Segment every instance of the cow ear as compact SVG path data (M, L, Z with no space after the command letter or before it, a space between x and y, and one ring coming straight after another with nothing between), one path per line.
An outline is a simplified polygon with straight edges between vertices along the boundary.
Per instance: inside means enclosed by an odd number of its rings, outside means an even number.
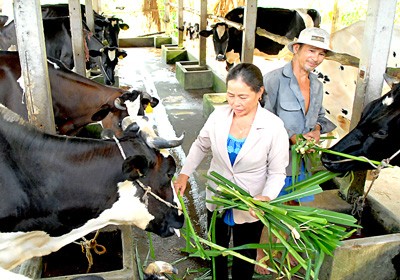
M103 105L101 109L94 114L93 113L92 120L93 121L100 121L102 120L107 116L111 109L109 105Z
M119 23L120 29L124 30L128 30L129 29L129 25L124 23L121 23L120 25Z
M1 15L0 18L0 27L4 27L4 26L8 20L8 16L4 15Z
M127 175L131 179L137 179L146 175L148 171L148 163L147 159L143 156L138 155L136 156L131 156L124 160L123 166L122 167L123 173Z
M200 36L207 37L208 37L213 34L212 30L202 30L199 32Z
M152 97L150 101L150 104L152 108L156 107L159 103L159 100L157 98L153 97Z
M124 51L122 51L118 50L118 58L121 59L125 58L127 55L128 54Z
M95 57L103 55L102 54L102 52L97 50L89 50L89 54L91 57Z

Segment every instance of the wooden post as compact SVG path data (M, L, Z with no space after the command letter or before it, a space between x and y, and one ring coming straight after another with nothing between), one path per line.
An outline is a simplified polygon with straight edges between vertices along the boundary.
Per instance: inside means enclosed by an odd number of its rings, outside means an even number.
M389 52L392 34L397 0L388 0L384 1L376 0L369 0L362 45L363 46L360 58L360 63L351 119L350 129L353 129L359 121L365 105L381 96L383 81L383 74L385 73ZM364 194L365 176L366 172L360 172L355 174L355 181L350 185L348 200L352 200L352 197L359 196Z
M71 33L72 44L74 56L74 68L75 72L83 76L86 76L86 63L83 40L84 40L82 20L81 9L79 0L69 0L69 10Z
M93 9L92 0L85 0L85 13L86 23L91 31L93 32L95 31L94 22L94 13Z
M28 113L29 121L42 130L49 133L55 134L54 116L51 96L50 85L48 77L47 58L45 50L45 44L42 18L39 0L14 0L14 14L16 30L18 49L24 85L25 100Z
M244 11L244 23L243 40L242 45L241 62L252 63L253 59L255 40L256 33L255 32L256 28L257 14L257 0L253 1L246 1L246 5Z
M178 46L181 47L183 46L183 30L179 30L182 28L183 28L183 0L178 0L178 29L179 27L178 36Z
M199 41L199 65L201 66L205 66L206 64L206 47L207 49L206 42L207 38L200 36ZM207 0L201 0L200 13L200 25L199 23L200 30L205 30L207 26Z

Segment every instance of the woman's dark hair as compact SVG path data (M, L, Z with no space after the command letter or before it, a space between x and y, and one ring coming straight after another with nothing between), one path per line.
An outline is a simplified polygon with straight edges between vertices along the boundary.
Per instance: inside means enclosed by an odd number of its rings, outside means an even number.
M253 64L249 63L241 63L231 68L227 75L226 80L226 85L231 80L241 79L244 83L250 87L254 92L258 92L263 85L263 76L261 71L258 67ZM262 97L259 103L263 103L265 94L265 89ZM265 104L261 104L262 106Z

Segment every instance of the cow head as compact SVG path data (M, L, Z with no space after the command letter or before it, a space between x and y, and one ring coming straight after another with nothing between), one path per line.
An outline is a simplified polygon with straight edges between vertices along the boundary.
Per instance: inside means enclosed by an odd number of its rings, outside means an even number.
M400 84L397 84L386 94L380 98L373 101L368 104L363 111L360 121L355 128L351 131L335 145L330 150L357 156L363 156L369 159L379 161L389 158L397 152L400 148ZM321 158L322 162L327 169L334 172L344 172L352 170L363 170L374 169L370 164L361 162L356 160L348 161L341 157L332 154L324 153ZM400 155L398 155L389 162L395 166L400 164Z
M114 101L114 106L109 112L102 121L103 128L110 129L119 137L122 135L122 120L129 115L133 117L138 116L144 116L147 105L153 108L157 106L159 102L158 98L153 97L147 93L135 90L130 91L132 92L125 92Z
M171 148L181 145L183 142L184 135L175 139L169 140L156 136L146 118L135 118L129 117L126 121L127 126L124 130L124 136L120 140L124 142L124 137L127 137L128 141L132 141L132 146L136 146L139 138L144 140L146 144L154 153L150 153L141 155L133 155L126 158L123 165L123 171L129 179L139 190L137 193L146 207L148 211L154 218L151 219L144 229L157 234L163 237L171 236L175 233L174 229L178 229L182 227L184 219L177 207L179 204L175 199L176 196L171 182L176 170L176 165L174 160L170 154L162 155L159 151L159 149ZM161 197L163 202L156 198ZM127 149L127 156L129 153L129 149ZM150 190L155 196L149 193Z
M204 30L200 31L200 36L207 37L211 35L213 36L214 49L216 57L216 60L221 61L225 61L226 59L226 53L228 45L229 39L229 29L228 24L220 22L222 23L217 23L213 25L211 30Z
M91 57L97 57L101 60L100 61L99 65L101 65L102 69L101 69L104 76L105 83L108 85L112 85L115 84L115 70L116 66L118 63L118 59L122 59L126 57L127 55L126 51L123 50L116 47L104 47L99 50L90 50L89 53Z
M120 30L127 30L129 29L129 25L124 23L122 19L117 18L113 17L107 18L100 17L96 17L95 21L96 27L96 36L105 44L110 46L111 47L118 47L119 34Z

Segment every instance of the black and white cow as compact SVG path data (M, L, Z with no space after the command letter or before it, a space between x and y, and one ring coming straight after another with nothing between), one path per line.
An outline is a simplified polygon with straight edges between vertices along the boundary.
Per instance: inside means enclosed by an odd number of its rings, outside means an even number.
M72 40L70 28L70 22L69 17L59 17L53 18L43 19L43 26L45 39L46 51L47 56L58 59L64 63L68 69L73 69L74 65L73 55ZM86 46L87 47L86 54L87 68L92 68L94 63L98 65L103 75L105 84L112 85L115 83L115 69L118 63L118 60L124 58L127 54L124 50L114 47L104 46L100 40L96 37L91 35L86 25L83 26L84 30ZM12 47L17 47L17 41L14 21L12 21L5 26L0 25L0 50L8 50ZM91 64L90 64L90 57L94 58Z
M120 30L128 30L129 28L128 24L123 23L123 20L115 17L105 17L95 12L94 13L94 18L95 28L94 32L96 37L102 42L107 42L106 45L113 47L118 47L119 34ZM68 4L47 4L47 5L41 5L42 15L43 18L49 18L67 16L69 15L69 8ZM87 23L86 16L86 10L85 5L81 4L81 10L82 20Z
M0 104L0 268L11 269L32 257L47 255L91 232L109 225L133 225L163 237L170 236L183 225L184 218L179 211L171 182L177 165L171 156L163 156L158 149L179 146L183 141L183 137L170 140L154 137L136 123L130 123L119 140L99 140L46 134L27 123L19 116Z
M131 110L134 115L144 115L144 110L149 103L153 108L159 103L158 99L153 97L146 93L134 90L129 91L124 89L108 86L98 83L71 71L64 66L59 60L48 58L48 71L51 90L56 129L59 134L74 135L87 124L95 122L102 121L103 127L110 129L119 137L122 133L121 124L122 120L128 115L127 101L134 101L140 98L141 103L137 108L136 113ZM18 52L6 52L0 51L0 103L17 113L28 120L28 114L25 103L26 95L21 70Z
M289 39L293 40L294 38L299 36L300 32L307 27L318 26L320 22L320 15L316 10L312 9L306 10L307 13L304 13L300 10L294 10L278 8L271 8L257 7L257 17L256 26L278 35L285 36ZM242 39L243 31L239 30L234 27L230 27L225 23L218 23L213 26L212 30L204 30L200 31L200 35L206 37L213 35L213 40L216 59L220 61L226 61L228 70L233 64L233 60L226 55L232 51L240 55L242 48ZM270 55L277 55L284 46L265 37L256 34L255 41L255 47L261 52ZM238 7L227 13L225 17L227 20L242 24L244 19L244 7Z
M397 84L385 95L369 103L363 111L360 121L355 128L330 149L331 150L355 156L363 156L369 159L379 161L390 158L400 150L400 84ZM327 153L324 153L321 158L322 162L327 169L334 172L344 172L352 170L362 170L375 169L368 163L364 163L356 160L348 161L350 160L343 161L343 157L338 156ZM393 165L400 165L400 153L389 162Z

